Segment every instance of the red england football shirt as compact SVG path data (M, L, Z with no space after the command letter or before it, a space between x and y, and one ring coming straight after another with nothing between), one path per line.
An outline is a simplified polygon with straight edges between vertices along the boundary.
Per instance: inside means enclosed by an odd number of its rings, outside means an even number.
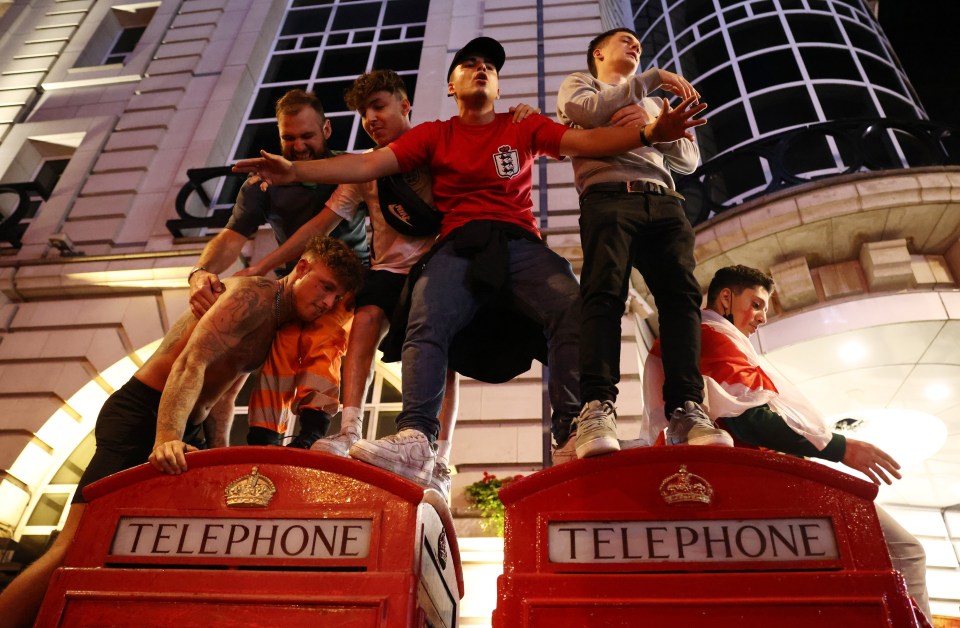
M568 128L538 114L529 116L519 124L512 122L512 114L500 113L487 125L463 125L458 117L419 124L389 145L404 172L419 166L429 166L433 179L433 193L437 209L444 214L440 237L444 237L457 228L473 220L495 220L515 224L539 235L531 198L533 165L536 157L543 155L559 158L560 140Z

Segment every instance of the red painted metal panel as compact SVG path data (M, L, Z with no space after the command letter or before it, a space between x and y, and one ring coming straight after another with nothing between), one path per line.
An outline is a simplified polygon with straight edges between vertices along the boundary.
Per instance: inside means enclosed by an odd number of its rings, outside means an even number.
M512 483L499 493L505 506L505 563L493 625L502 628L521 626L699 626L720 627L837 625L842 626L916 626L903 580L892 568L872 502L878 487L818 464L771 453L708 447L665 447L629 450L561 465ZM704 547L692 560L684 551L692 552L697 538ZM564 562L575 556L581 562Z
M451 516L441 497L395 475L352 460L285 448L240 447L187 454L190 470L179 476L161 475L146 464L89 485L84 495L89 501L64 566L53 578L37 625L46 626L117 625L162 626L260 626L264 625L423 626L428 619L436 626L454 626L464 587Z

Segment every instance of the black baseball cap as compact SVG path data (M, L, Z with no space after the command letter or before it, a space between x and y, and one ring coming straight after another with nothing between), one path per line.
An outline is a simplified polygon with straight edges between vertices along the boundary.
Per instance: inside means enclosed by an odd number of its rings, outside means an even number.
M449 67L447 76L448 82L453 71L463 60L471 55L478 54L482 56L485 60L493 62L498 72L499 73L505 61L505 52L503 47L497 40L487 37L477 37L469 42L456 53Z

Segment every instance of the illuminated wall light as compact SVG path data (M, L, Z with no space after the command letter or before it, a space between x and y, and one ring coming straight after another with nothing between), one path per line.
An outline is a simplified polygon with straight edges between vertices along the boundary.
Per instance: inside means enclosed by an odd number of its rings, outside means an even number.
M37 488L44 479L51 462L51 452L37 443L35 438L25 446L10 469L10 474L22 481L33 489Z
M861 362L867 357L868 353L867 349L861 342L855 341L850 341L841 345L837 351L837 355L840 360L847 364L856 364Z
M498 537L464 537L458 538L463 574L465 596L461 602L460 617L463 620L469 619L471 626L489 626L488 621L497 603L497 579L503 572L503 539Z
M901 470L905 470L924 461L938 452L947 440L947 427L939 417L923 412L901 409L869 409L826 418L827 425L841 424L841 429L834 429L845 436L873 444L888 453L901 465ZM825 463L844 472L860 475L848 467L839 463ZM842 429L845 419L853 419L845 422L849 429Z
M88 430L92 428L95 423L99 410L108 397L108 393L95 381L90 381L74 394L66 403L82 416L82 420L81 425L86 426Z
M109 393L95 380L90 380L66 401L66 405L82 416L79 424L72 415L60 408L37 430L37 438L53 449L52 453L32 441L21 452L10 468L10 473L34 489L38 488L53 473L84 437L94 428L98 414ZM30 495L8 480L0 483L0 521L15 526L30 503ZM125 357L103 371L100 377L115 389L123 385L138 368L132 359ZM158 340L136 352L138 356L149 356L159 344Z
M162 339L159 339L154 342L149 344L135 352L138 358L144 363L156 350L159 346ZM134 371L131 371L126 377L121 384L127 380L132 375ZM106 373L110 372L112 368L104 372L106 378Z
M9 525L15 525L20 518L30 498L29 494L21 488L7 479L3 479L0 483L0 521Z
M488 564L468 563L463 565L464 596L461 601L460 612L461 620L469 619L469 626L489 626L489 623L477 623L477 620L489 620L497 602L497 581L503 570L503 564ZM465 626L468 621L464 621Z
M458 540L462 563L470 562L473 563L489 563L502 565L504 558L504 548L503 539L499 537L465 537Z
M503 552L504 542L502 538L498 537L464 537L458 539L458 544L461 550L471 552L471 551L494 552Z
M927 386L924 392L926 399L937 402L949 399L952 395L952 390L950 386L941 382L938 382Z
M60 408L38 431L36 436L55 450L55 451L62 447L74 446L79 439L86 435L87 430L82 430L79 422L70 414Z

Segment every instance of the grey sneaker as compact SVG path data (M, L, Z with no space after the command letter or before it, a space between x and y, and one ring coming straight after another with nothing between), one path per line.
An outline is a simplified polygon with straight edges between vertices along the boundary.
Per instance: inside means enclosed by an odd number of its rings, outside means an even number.
M425 486L430 482L435 464L436 452L433 446L422 432L412 429L404 429L396 434L377 440L359 440L349 450L350 457L392 472Z
M450 502L451 482L451 475L448 467L444 462L436 461L431 476L428 487L437 490L443 497L448 506Z
M576 446L577 436L576 432L572 432L563 446L554 448L551 455L552 461L552 466L557 466L577 459Z
M725 431L716 427L710 420L699 405L692 401L685 401L683 407L677 408L671 413L666 435L666 445L709 445L733 447L733 438Z
M347 457L350 449L354 444L360 440L360 436L355 430L349 429L344 433L342 432L336 435L320 439L314 442L310 449L314 451L336 456Z
M615 452L620 450L616 429L616 413L613 404L608 401L589 401L582 409L580 414L574 421L577 433L576 446L576 453L579 458L583 458Z

